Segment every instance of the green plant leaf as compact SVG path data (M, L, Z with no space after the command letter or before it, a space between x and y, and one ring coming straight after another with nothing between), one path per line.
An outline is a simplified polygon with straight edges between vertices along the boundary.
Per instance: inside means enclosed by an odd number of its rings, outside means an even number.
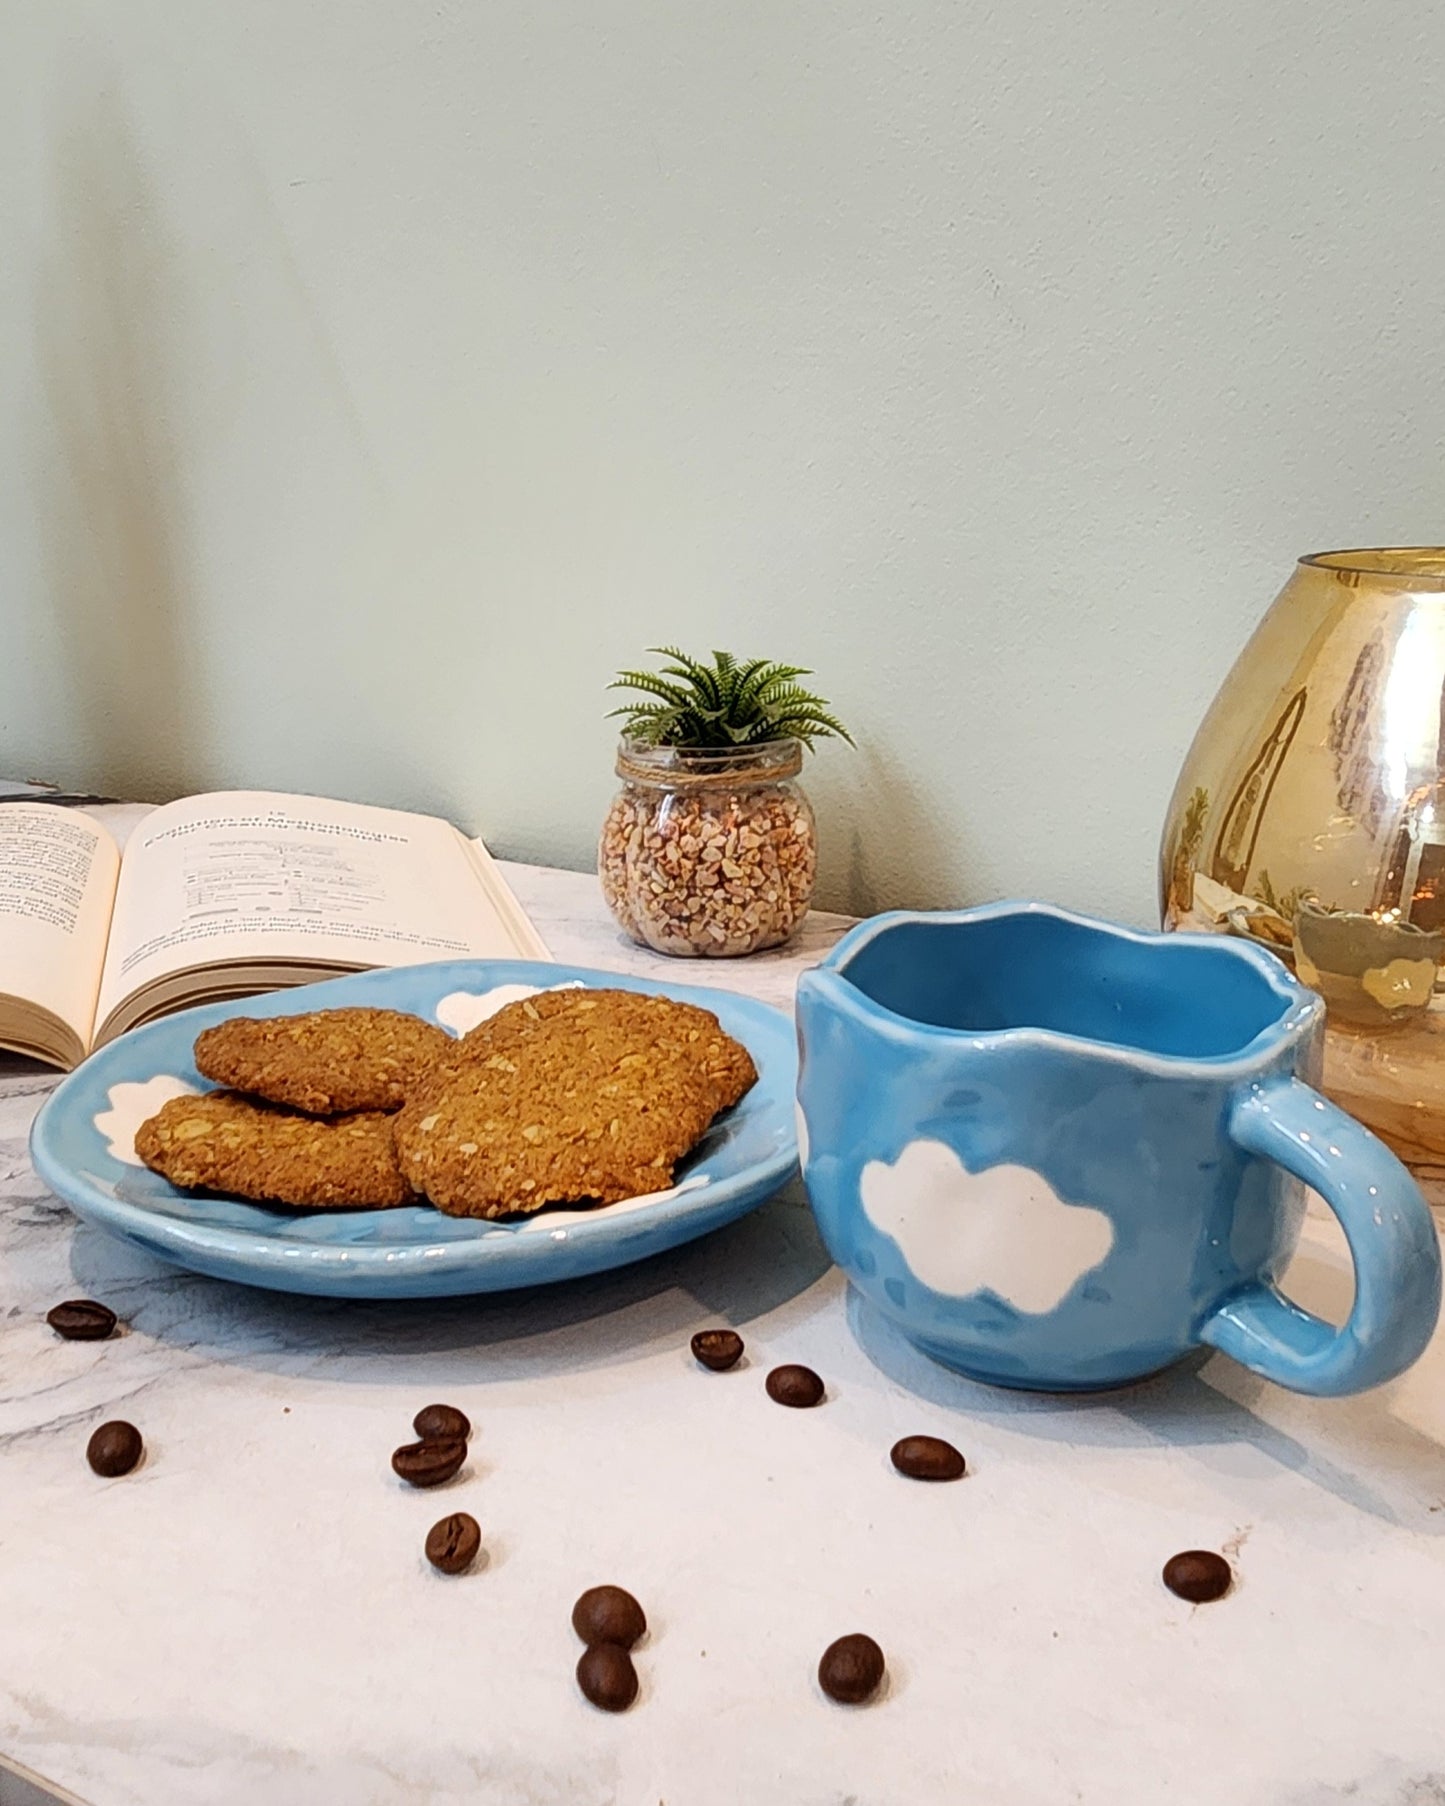
M671 682L652 672L629 672L620 674L607 688L614 689L633 689L656 696L678 707L686 707L690 700L689 692L682 686Z
M760 659L741 660L727 651L714 648L709 665L674 646L650 647L653 654L668 661L659 672L628 670L620 672L608 688L635 691L639 698L610 713L626 719L629 733L650 743L683 747L720 748L756 745L773 738L795 737L811 748L816 739L833 736L854 743L823 698L801 686L797 680L811 675L809 669Z
M663 668L667 674L691 685L706 707L716 710L721 706L721 696L715 673L710 669L677 648L671 647L649 648L654 654L672 659L673 665Z

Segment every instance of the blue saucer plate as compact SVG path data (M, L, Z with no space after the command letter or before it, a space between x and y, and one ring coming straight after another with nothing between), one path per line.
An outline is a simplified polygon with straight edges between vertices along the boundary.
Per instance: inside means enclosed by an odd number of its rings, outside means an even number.
M503 1290L574 1278L630 1263L703 1235L759 1206L796 1174L794 1029L789 1017L757 1001L719 990L658 983L594 970L538 962L461 960L379 971L175 1014L121 1037L88 1059L46 1101L31 1132L31 1155L39 1176L79 1217L170 1263L210 1276L285 1291L364 1298L443 1296ZM729 1034L747 1046L759 1070L759 1082L736 1107L719 1118L664 1192L595 1209L549 1208L531 1217L498 1223L447 1217L429 1207L301 1213L217 1195L184 1194L139 1163L132 1143L137 1126L169 1097L208 1087L191 1060L198 1032L238 1014L267 1017L356 1004L410 1011L460 1034L509 1001L544 989L579 986L620 988L692 1002L713 1012Z

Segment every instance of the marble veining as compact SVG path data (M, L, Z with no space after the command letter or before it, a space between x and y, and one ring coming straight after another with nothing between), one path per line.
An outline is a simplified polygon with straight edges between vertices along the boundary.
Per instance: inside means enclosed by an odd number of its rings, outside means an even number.
M0 1085L0 1755L95 1806L736 1806L906 1806L956 1799L1105 1806L1424 1806L1445 1797L1438 1689L1445 1643L1445 1362L1439 1341L1418 1368L1387 1390L1333 1403L1280 1393L1217 1356L1100 1400L999 1394L932 1365L841 1284L797 1189L703 1242L565 1288L392 1305L259 1293L177 1272L75 1223L29 1170L24 1138L51 1078L11 1061ZM787 1005L799 969L842 925L815 917L801 949L744 963L666 962L619 940L589 877L510 867L508 873L559 959L742 989ZM630 1585L649 1609L639 1705L615 1721L586 1706L573 1686L572 1599L599 1579ZM435 1496L407 1491L387 1466L417 1407L436 1398L463 1406L477 1427L467 1468ZM889 1696L856 1713L828 1704L812 1678L822 1647L854 1628L876 1635L891 1659ZM1348 1260L1333 1222L1312 1216L1287 1287L1312 1308L1339 1316L1349 1300ZM1229 1600L1193 1609L1163 1592L1157 1570L1177 1548L1225 1547L1241 1578ZM970 1477L955 1487L921 1488L892 1473L886 1449L911 1432L943 1433L969 1456ZM432 1575L420 1552L430 1522L463 1507L482 1522L488 1566L461 1581ZM99 1482L82 1459L91 1427L118 1414L139 1424L149 1453L132 1477ZM42 1320L59 1298L90 1294L114 1306L126 1330L106 1344L61 1343ZM766 1368L785 1359L814 1365L830 1389L817 1412L780 1411L762 1393ZM702 1373L686 1353L695 1328L734 1323L749 1343L745 1365L726 1376Z

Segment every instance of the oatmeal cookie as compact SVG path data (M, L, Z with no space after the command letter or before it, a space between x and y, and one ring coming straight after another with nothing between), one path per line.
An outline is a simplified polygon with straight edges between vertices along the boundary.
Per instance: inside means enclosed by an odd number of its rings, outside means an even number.
M416 1077L453 1044L444 1030L420 1017L393 1010L361 1007L334 1009L259 1019L238 1016L204 1031L195 1042L194 1057L199 1072L216 1083L315 1116L398 1109Z
M661 1030L650 1036L638 1020L594 1019L589 1011L527 1015L528 998L514 1021L499 1024L490 1037L475 1034L431 1075L393 1120L398 1159L408 1181L448 1215L494 1217L535 1210L548 1202L615 1201L665 1188L671 1183L674 1164L699 1141L719 1108L718 1084L699 1065L697 1054Z
M226 1091L172 1098L137 1130L134 1147L146 1165L180 1187L213 1190L252 1200L310 1208L387 1208L413 1201L413 1192L398 1169L389 1114L366 1112L319 1119Z
M748 1050L724 1032L712 1012L668 997L614 988L576 988L549 991L512 1003L481 1024L456 1045L462 1059L532 1035L535 1025L565 1020L584 1036L607 1035L621 1041L635 1038L637 1046L652 1049L668 1048L689 1059L716 1093L718 1110L732 1107L754 1085L758 1075Z

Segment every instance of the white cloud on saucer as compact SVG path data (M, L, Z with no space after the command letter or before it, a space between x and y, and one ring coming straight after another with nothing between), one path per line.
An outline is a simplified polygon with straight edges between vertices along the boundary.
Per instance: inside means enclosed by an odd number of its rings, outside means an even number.
M684 1194L704 1188L711 1182L707 1174L695 1174L669 1188L608 1204L573 1210L551 1207L528 1218L516 1226L522 1232L551 1233L555 1239L563 1239L560 1229L561 1225L585 1223L667 1203Z
M860 1186L864 1211L876 1228L896 1241L916 1278L939 1293L963 1298L988 1289L1023 1313L1042 1314L1054 1310L1083 1275L1101 1263L1114 1243L1114 1224L1106 1212L1062 1201L1039 1172L1009 1163L971 1174L951 1147L936 1140L916 1140L905 1147L895 1164L872 1160L864 1166Z
M548 987L542 987L524 984L504 984L482 992L455 991L442 998L436 1006L434 1013L437 1021L458 1036L466 1034L509 1004L540 993L544 990L560 990L583 988L582 981L575 980Z
M135 1135L142 1123L159 1111L163 1104L174 1098L197 1093L199 1088L187 1081L173 1075L159 1075L143 1082L120 1082L110 1087L107 1094L108 1110L97 1113L93 1120L96 1131L105 1139L109 1152L114 1159L130 1166L140 1167L144 1164L135 1152Z

